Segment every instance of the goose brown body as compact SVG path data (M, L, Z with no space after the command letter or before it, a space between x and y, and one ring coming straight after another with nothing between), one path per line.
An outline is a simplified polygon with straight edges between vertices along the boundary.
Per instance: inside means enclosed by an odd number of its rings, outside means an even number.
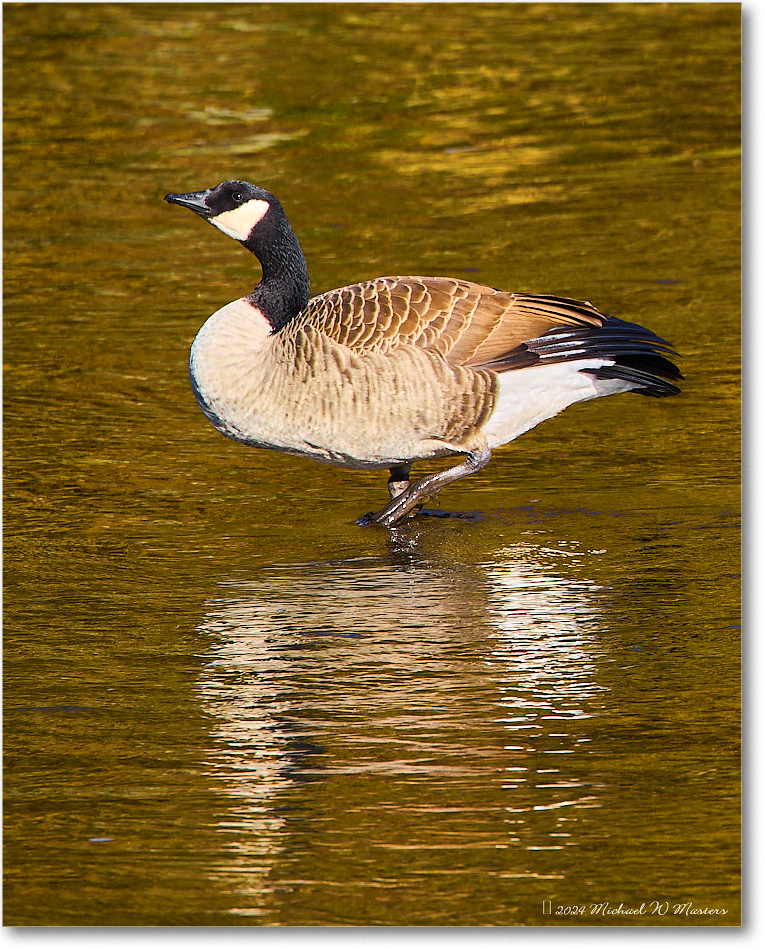
M292 233L276 198L248 185L257 194L238 206L225 205L218 226L259 256L264 279L253 293L224 307L207 320L191 348L190 371L197 400L210 421L228 437L253 446L272 448L350 468L390 468L402 491L374 519L388 525L396 523L430 491L485 464L494 449L576 401L630 389L657 396L678 392L671 380L682 378L668 356L672 348L648 329L601 314L593 305L559 297L510 293L449 277L384 277L305 298L284 311L283 302L290 294L299 297L288 271L305 263L295 237L298 264L280 251L281 270L272 266L268 247L255 239L274 206L277 224ZM452 454L463 454L467 461L444 473L436 484L408 486L408 469L414 461ZM202 193L167 198L199 212L216 224L215 194L226 186L246 186L234 181Z
M313 297L304 311L277 333L259 336L253 331L258 319L244 299L224 308L211 318L192 349L191 368L213 422L238 441L304 455L351 468L382 468L455 452L455 446L469 446L493 409L499 392L496 374L447 357L454 343L423 319L402 304L405 291L428 300L428 280L387 278ZM448 314L446 291L435 281L437 295Z

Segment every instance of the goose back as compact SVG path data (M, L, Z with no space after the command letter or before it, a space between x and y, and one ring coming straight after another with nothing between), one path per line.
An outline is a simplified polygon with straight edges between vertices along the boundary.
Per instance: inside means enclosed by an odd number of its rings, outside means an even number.
M330 291L312 299L295 321L297 325L311 324L331 339L356 351L388 352L402 345L412 345L438 353L454 365L481 367L496 361L556 327L600 327L606 318L591 305L559 297L509 293L454 278L406 277L383 277Z

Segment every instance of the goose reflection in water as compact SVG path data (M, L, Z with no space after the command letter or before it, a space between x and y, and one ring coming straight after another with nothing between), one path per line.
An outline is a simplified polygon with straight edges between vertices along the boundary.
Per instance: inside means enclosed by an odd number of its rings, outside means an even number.
M304 820L332 827L332 843L341 851L354 849L354 835L362 835L379 856L389 852L458 847L517 848L523 853L504 862L499 877L562 877L531 852L563 849L576 841L570 830L597 798L571 767L591 738L585 724L599 710L598 660L603 651L598 637L597 585L565 576L573 572L555 566L570 559L573 551L520 546L501 551L492 563L477 567L428 560L405 548L388 557L300 564L267 569L256 580L232 579L221 585L225 591L208 603L201 628L212 640L200 683L202 705L213 720L209 769L230 803L217 824L228 840L215 874L249 902L233 913L262 915L274 870L291 848L291 834ZM344 775L378 783L355 802L337 801L327 814L326 799L342 787ZM425 817L448 809L463 816L451 819L449 844ZM417 832L400 816L418 812Z

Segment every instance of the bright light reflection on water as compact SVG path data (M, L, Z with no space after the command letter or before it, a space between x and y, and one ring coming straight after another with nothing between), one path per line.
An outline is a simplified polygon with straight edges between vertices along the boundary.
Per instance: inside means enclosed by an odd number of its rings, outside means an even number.
M606 687L598 682L598 661L604 651L598 637L598 584L570 579L550 568L569 553L523 545L503 550L494 562L475 569L422 563L390 563L375 557L273 568L256 580L233 579L222 584L225 593L209 602L201 629L213 638L199 685L204 710L214 718L209 773L230 804L216 824L226 839L225 859L213 870L240 894L266 893L282 852L289 850L290 792L302 785L301 798L323 796L312 788L337 776L385 774L410 783L431 779L482 788L488 776L501 778L504 817L495 849L554 850L575 846L580 811L599 806L597 791L579 775L582 758L598 752L586 724L599 714ZM540 870L511 862L499 872L505 877L540 877ZM379 850L435 847L434 842L380 842ZM261 913L256 907L234 909L234 913ZM476 705L486 714L476 721Z

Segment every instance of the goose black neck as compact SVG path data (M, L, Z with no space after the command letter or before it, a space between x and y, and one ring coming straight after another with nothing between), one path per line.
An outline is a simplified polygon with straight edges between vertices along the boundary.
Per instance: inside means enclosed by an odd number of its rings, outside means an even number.
M309 298L309 279L306 261L298 240L281 208L273 205L248 239L241 243L259 259L262 270L262 280L248 296L248 300L262 312L276 332L286 325L307 305Z

